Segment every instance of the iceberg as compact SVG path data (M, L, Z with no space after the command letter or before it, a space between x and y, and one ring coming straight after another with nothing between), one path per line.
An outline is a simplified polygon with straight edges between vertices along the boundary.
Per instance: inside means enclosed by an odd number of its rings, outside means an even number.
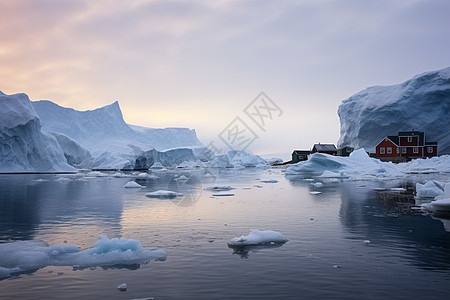
M450 154L450 137L448 133L450 129L448 120L450 119L450 67L436 71L428 72L418 75L407 81L397 85L387 86L378 86L370 87L342 101L338 109L338 113L340 120L340 137L338 143L338 147L350 146L356 149L362 148L374 153L376 144L387 136L395 134L400 131L405 131L413 129L425 132L427 140L438 141L438 154Z
M68 164L63 151L56 138L48 133L42 131L41 121L26 94L20 94L6 95L0 91L0 172L44 172L67 171L76 171L73 167Z
M192 148L203 146L196 136L195 130L184 128L172 128L156 129L130 125L125 122L119 105L117 101L109 105L97 109L85 111L79 111L69 108L62 107L50 101L44 100L32 102L34 109L42 122L42 130L58 136L67 145L68 139L74 142L73 147L87 150L92 157L91 161L85 151L79 149L75 151L69 147L64 147L66 155L73 156L69 150L83 155L73 164L78 167L81 162L84 168L89 161L91 168L106 169L118 169L149 168L154 162L159 161L165 165L177 165L189 160L197 160L194 156L186 153ZM188 148L181 150L177 148ZM174 159L173 163L170 159Z
M246 236L242 235L242 236L231 239L228 243L228 247L251 246L257 246L267 244L282 244L287 242L287 239L280 233L275 231L267 230L259 231L261 230L251 230L250 234Z
M129 265L143 264L147 263L151 260L165 260L167 256L165 251L154 248L144 248L139 241L133 239L115 238L110 239L105 236L100 236L93 248L81 250L75 245L56 245L50 246L43 241L35 240L23 241L0 244L0 277L6 277L12 274L32 271L49 266L75 266L78 268L84 268L100 266Z

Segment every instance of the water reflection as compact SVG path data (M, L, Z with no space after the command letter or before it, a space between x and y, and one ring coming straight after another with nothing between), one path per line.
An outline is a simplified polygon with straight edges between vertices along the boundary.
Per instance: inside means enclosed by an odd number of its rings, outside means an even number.
M284 245L286 243L272 243L274 244L269 244L254 246L235 246L229 245L227 246L233 250L233 255L239 255L241 259L248 259L249 257L249 253L252 252L254 253L265 249L269 249L278 248Z
M72 225L74 230L78 225L97 232L96 235L101 234L112 236L120 236L121 227L120 222L123 207L122 206L121 195L123 188L109 178L95 178L89 179L74 177L63 177L52 175L0 175L0 242L15 240L27 240L34 239L38 229L50 227L54 228L54 234L58 234L58 228L65 233ZM76 232L86 234L86 229L82 232Z
M424 217L420 211L411 209L416 203L409 187L413 184L409 182L392 182L387 185L404 187L407 192L366 188L362 189L357 188L353 182L343 185L341 189L342 199L339 215L344 228L359 238L366 240L370 240L372 244L381 245L387 250L391 249L404 251L406 257L419 267L430 270L450 270L450 263L448 255L450 248L450 239L447 232L443 229L441 223L428 216Z

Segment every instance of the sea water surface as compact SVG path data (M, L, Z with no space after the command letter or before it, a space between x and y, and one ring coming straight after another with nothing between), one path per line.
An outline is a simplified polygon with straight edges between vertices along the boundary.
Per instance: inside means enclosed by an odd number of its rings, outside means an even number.
M143 298L166 299L448 299L450 295L450 231L450 221L424 214L414 208L416 202L413 193L415 183L427 180L426 175L396 180L376 181L320 180L285 176L282 169L200 170L173 170L153 173L155 178L90 177L74 175L0 175L0 243L28 240L41 240L51 245L75 244L82 249L92 248L99 235L139 240L144 247L156 247L168 253L166 261L152 261L144 265L99 267L80 270L69 266L50 266L0 279L0 299L128 299ZM282 233L289 241L282 245L236 249L229 248L226 243L233 237L249 234L251 229L272 230ZM145 197L146 193L160 189L177 191L184 195L173 199L157 199ZM216 185L231 185L234 196L215 196L204 188ZM147 187L140 189L122 188L131 179ZM116 286L127 282L127 291L119 292ZM443 174L438 179L450 182L449 175Z

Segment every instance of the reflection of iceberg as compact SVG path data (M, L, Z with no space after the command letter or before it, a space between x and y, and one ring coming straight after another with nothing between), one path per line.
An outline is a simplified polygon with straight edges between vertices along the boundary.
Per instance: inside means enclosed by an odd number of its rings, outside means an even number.
M0 244L0 276L4 277L15 273L19 273L36 270L48 266L73 266L77 268L100 266L131 265L137 265L146 263L152 260L165 260L167 254L163 250L159 250L155 248L144 248L139 241L132 239L120 239L114 238L110 239L104 236L100 236L94 247L80 251L76 245L59 245L49 246L42 241L32 240Z
M172 202L179 206L185 207L194 205L200 197L202 192L202 186L200 181L197 176L189 174L181 175L180 177L172 179L168 184L168 189L178 192L182 194L180 197L173 198ZM178 180L181 176L185 176L187 178L183 180Z
M261 250L275 248L281 247L284 243L277 243L279 244L273 243L275 244L269 244L257 246L245 246L235 247L228 245L230 246L228 247L233 249L233 254L236 254L241 256L241 258L248 258L250 252L257 252Z

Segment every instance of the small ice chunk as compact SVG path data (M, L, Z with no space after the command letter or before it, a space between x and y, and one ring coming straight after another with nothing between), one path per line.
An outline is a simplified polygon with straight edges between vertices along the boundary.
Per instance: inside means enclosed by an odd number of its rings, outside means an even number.
M407 190L404 188L392 188L389 190L393 191L397 191L402 192Z
M234 193L224 192L220 192L212 194L212 196L232 196L236 195Z
M183 194L172 191L164 190L159 190L157 191L156 191L145 194L147 197L154 198L175 198L178 196L182 196Z
M268 179L270 180L261 180L262 183L278 183L278 180L272 179Z
M234 189L234 188L230 186L221 185L218 185L214 186L207 187L203 190L212 191L228 191Z
M184 176L186 175L182 175L177 178L175 179L181 181L188 180L188 177Z
M136 176L138 177L141 178L145 178L149 175L146 173L140 173Z
M268 244L272 243L281 244L287 242L287 240L281 233L269 230L262 230L264 231L256 230L252 230L249 235L245 236L236 237L232 239L228 242L228 246L232 247L241 246L252 246Z
M134 181L131 181L129 182L122 187L127 188L142 188L145 187L139 184Z
M323 185L323 183L321 182L315 182L311 183L312 186L317 187L322 187Z
M364 240L365 245L366 244L370 244L372 242L369 240Z
M311 191L310 194L315 195L321 194L323 192L317 191Z
M125 283L123 283L119 285L118 284L117 289L122 292L123 292L127 290L127 284Z

